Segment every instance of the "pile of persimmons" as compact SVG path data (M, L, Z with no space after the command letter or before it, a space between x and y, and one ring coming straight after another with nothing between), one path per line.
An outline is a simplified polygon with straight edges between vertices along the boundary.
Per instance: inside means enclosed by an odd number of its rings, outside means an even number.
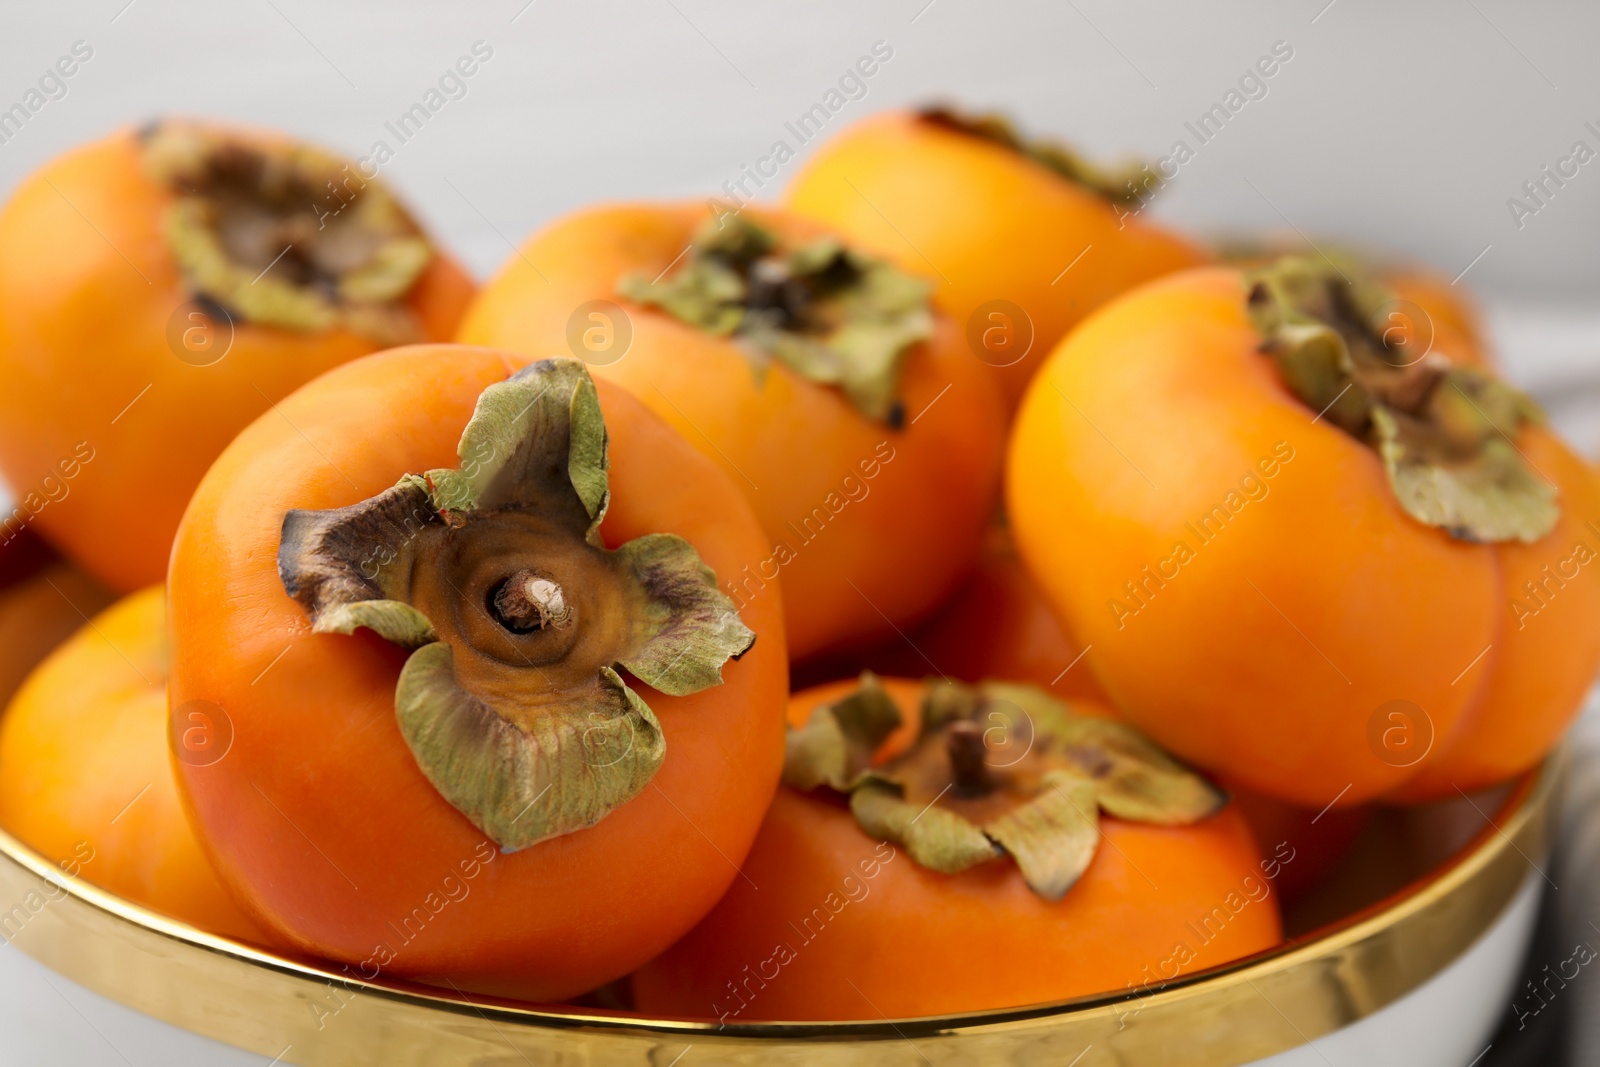
M481 290L377 177L286 135L176 119L120 132L58 158L21 185L0 214L0 465L16 503L0 520L0 825L72 875L208 932L327 962L353 979L409 981L530 1002L598 1004L721 1021L902 1018L1149 988L1277 945L1283 895L1322 876L1367 805L1419 803L1487 789L1539 764L1574 715L1600 664L1600 486L1526 396L1500 379L1470 304L1427 270L1372 255L1272 242L1202 245L1145 217L1149 170L1110 170L998 120L943 108L877 115L824 143L778 204L640 203L587 207L533 234Z

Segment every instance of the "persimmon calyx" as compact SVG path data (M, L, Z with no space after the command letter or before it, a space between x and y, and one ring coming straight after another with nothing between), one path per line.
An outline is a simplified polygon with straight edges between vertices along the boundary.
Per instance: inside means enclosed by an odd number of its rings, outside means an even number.
M342 327L388 347L422 340L421 326L403 299L432 259L433 251L415 223L381 183L354 173L346 162L304 144L273 145L229 136L183 122L154 124L142 134L143 161L148 173L173 194L164 233L186 283L197 298L216 304L238 320L311 333Z
M287 513L277 564L285 590L308 611L315 632L349 634L362 627L412 651L396 683L395 706L400 728L419 766L442 796L508 852L593 825L644 789L664 761L665 741L656 715L618 672L620 667L661 693L684 696L721 683L723 664L747 650L755 639L690 543L672 534L649 534L607 550L597 533L609 501L606 429L593 383L581 361L550 358L484 390L459 443L460 467L404 476L395 487L348 508Z
M995 112L973 113L948 105L932 105L918 110L917 115L922 121L990 142L1017 153L1044 167L1060 177L1112 203L1137 204L1146 191L1147 185L1153 181L1146 164L1135 162L1112 168L1097 164L1062 143L1044 138L1030 138L1023 136L1012 122L1003 115Z
M1514 442L1523 425L1543 423L1543 413L1527 395L1481 370L1454 364L1406 326L1390 291L1366 275L1306 257L1289 256L1246 274L1247 310L1291 393L1324 419L1372 447L1383 460L1391 489L1407 514L1458 539L1473 542L1537 541L1552 530L1561 516L1557 490L1527 462Z
M862 414L898 427L904 415L897 399L901 365L910 348L933 334L928 283L825 237L789 250L780 249L772 232L740 216L726 215L699 227L680 267L661 278L629 274L618 281L619 293L638 303L659 308L682 322L712 334L736 337L758 357L774 359L806 380L840 388Z
M1186 825L1212 815L1226 803L1225 796L1125 724L1077 715L1036 687L990 682L973 688L949 682L932 684L924 700L917 738L905 751L878 765L875 753L901 724L899 711L870 672L855 692L833 704L817 708L803 727L789 732L783 782L802 792L822 787L848 795L852 814L866 833L901 845L918 865L950 875L1009 854L1034 892L1051 902L1061 899L1088 867L1099 846L1099 811L1124 819L1166 825Z

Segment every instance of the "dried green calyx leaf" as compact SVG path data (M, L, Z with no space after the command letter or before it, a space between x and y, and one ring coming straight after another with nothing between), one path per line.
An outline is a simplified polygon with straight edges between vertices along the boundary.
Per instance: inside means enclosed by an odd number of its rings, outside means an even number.
M1088 867L1099 845L1099 811L1128 820L1168 825L1190 824L1217 812L1227 799L1206 781L1177 763L1132 728L1113 721L1077 715L1036 687L991 682L976 687L930 682L922 707L917 738L905 751L875 766L873 756L901 723L897 708L870 673L858 689L837 703L817 708L803 728L790 731L784 774L785 785L802 790L825 787L848 795L851 812L866 833L901 845L917 864L950 875L1009 854L1029 886L1045 900L1060 900Z
M458 446L461 466L405 476L390 490L348 508L286 514L277 563L286 591L307 609L315 632L348 634L362 627L412 651L396 684L395 707L401 730L419 766L444 798L508 852L591 826L644 789L664 760L665 742L656 715L616 670L621 667L661 693L683 696L721 683L723 665L749 648L754 638L691 545L673 534L650 534L607 550L597 532L609 502L606 432L593 383L581 361L552 358L532 365L483 392Z
M933 333L928 284L884 262L848 249L832 238L822 238L790 250L781 249L773 233L739 215L728 215L701 225L678 267L657 279L632 274L619 280L619 291L633 301L660 308L683 322L709 333L736 337L761 357L774 359L807 380L841 388L855 407L868 417L898 425L903 416L896 397L902 360L909 349Z
M824 784L847 793L871 764L873 755L900 723L900 714L892 699L871 673L862 674L859 688L837 703L815 709L805 726L787 732L784 783L798 790L807 791Z
M948 106L939 105L922 108L917 115L923 121L991 142L1020 154L1067 180L1111 202L1125 204L1137 204L1155 180L1145 164L1134 162L1113 169L1098 165L1065 145L1048 139L1025 138L1008 118L998 113L972 113Z
M1387 289L1363 274L1312 258L1288 257L1246 273L1248 312L1290 391L1319 416L1368 444L1381 456L1398 502L1410 516L1460 539L1477 542L1537 541L1553 529L1560 515L1557 491L1522 456L1515 441L1523 425L1542 423L1543 415L1529 397L1481 370L1456 365L1440 353L1430 351L1431 330L1410 320Z
M174 195L165 226L167 241L195 298L225 310L232 318L304 332L320 332L342 327L386 346L422 340L420 324L403 300L431 261L434 251L411 218L381 183L361 176L346 162L302 143L275 143L226 134L183 122L160 122L142 134L142 151L147 172Z

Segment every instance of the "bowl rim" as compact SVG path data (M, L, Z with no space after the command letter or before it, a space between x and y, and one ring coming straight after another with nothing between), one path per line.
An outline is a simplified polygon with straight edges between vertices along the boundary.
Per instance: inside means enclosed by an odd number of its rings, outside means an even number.
M1552 838L1561 753L1518 778L1507 796L1465 846L1427 874L1368 908L1252 956L1146 988L1021 1007L917 1018L810 1022L732 1022L520 1003L397 980L363 980L322 961L298 959L193 928L76 878L4 830L0 830L0 902L46 886L46 904L15 931L0 925L0 937L64 976L127 1006L183 1028L269 1056L294 1050L309 1063L356 1063L385 1047L405 1056L383 1062L438 1063L489 1043L525 1050L575 1049L594 1062L655 1063L652 1052L685 1044L755 1052L767 1062L808 1062L854 1050L878 1066L900 1041L915 1051L906 1062L923 1062L926 1043L956 1043L994 1055L1046 1041L1066 1050L1117 1046L1119 1058L1142 1048L1138 1062L1208 1065L1246 1062L1296 1047L1377 1011L1424 983L1478 940L1541 863ZM782 1050L796 1054L793 1060L769 1058Z

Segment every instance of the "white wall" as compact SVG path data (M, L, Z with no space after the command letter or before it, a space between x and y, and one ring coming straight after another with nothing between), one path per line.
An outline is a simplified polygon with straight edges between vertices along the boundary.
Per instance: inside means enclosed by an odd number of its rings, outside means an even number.
M18 98L59 54L82 38L95 55L0 153L0 191L55 152L118 124L168 111L201 112L276 124L361 155L384 131L476 39L495 55L385 170L480 273L494 268L512 241L551 216L594 198L703 194L764 153L786 120L817 101L849 63L880 39L894 47L894 57L841 116L944 94L1012 110L1032 128L1066 135L1096 152L1163 155L1179 137L1198 144L1183 126L1221 97L1274 41L1288 41L1295 56L1182 171L1163 196L1159 211L1191 226L1293 226L1377 241L1430 258L1454 274L1489 247L1467 278L1481 288L1591 300L1600 283L1600 161L1586 167L1519 231L1505 202L1581 137L1598 151L1600 120L1600 9L1591 4L1497 0L1384 3L1368 0L1177 2L915 0L785 3L714 0L548 0L437 4L243 0L228 4L150 0L11 6L0 39L0 106Z

